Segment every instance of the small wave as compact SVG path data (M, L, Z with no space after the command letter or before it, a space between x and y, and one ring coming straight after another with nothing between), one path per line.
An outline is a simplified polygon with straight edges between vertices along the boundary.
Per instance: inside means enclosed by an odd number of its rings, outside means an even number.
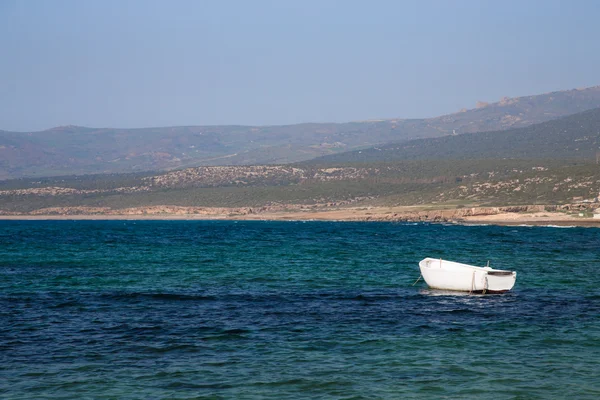
M276 381L272 381L268 382L262 381L251 383L251 385L256 386L283 386L296 385L305 384L309 382L309 381L300 378L296 378L294 379L289 379Z
M133 292L128 293L115 293L103 295L112 299L122 300L135 299L148 299L163 300L186 301L198 301L215 300L214 296L207 295L185 294L171 293Z
M159 354L163 353L167 353L175 351L198 352L202 347L196 345L184 344L175 344L177 345L157 346L145 346L141 347L140 351L147 353L155 353Z
M339 301L376 301L397 300L400 298L405 298L405 296L398 295L394 294L362 293L356 294L334 293L322 292L324 293L306 294L301 296L300 298L305 300L318 299L323 299Z
M229 340L233 340L246 339L245 335L250 333L250 330L244 329L235 328L231 329L222 330L211 335L205 336L200 339L203 341L212 341Z
M224 389L233 388L234 385L223 383L206 383L204 384L200 383L182 382L178 381L176 382L172 382L166 385L165 388L172 389Z
M75 307L79 306L80 307L84 305L80 302L75 300L71 300L67 301L52 305L49 306L49 308L54 309L58 309L71 307Z
M250 330L246 329L234 328L232 329L227 329L223 331L222 330L222 334L235 335L250 333Z
M449 327L445 329L448 332L464 332L465 330L464 328L460 327Z
M421 289L418 294L425 295L434 297L441 296L462 297L466 296L470 296L474 295L468 292L458 291L444 290L434 289Z
M470 314L474 313L474 311L470 309L452 309L445 312L452 314Z
M514 225L518 227L539 228L576 228L579 226L571 225L556 225L550 224L546 225L536 224L521 224L517 225Z

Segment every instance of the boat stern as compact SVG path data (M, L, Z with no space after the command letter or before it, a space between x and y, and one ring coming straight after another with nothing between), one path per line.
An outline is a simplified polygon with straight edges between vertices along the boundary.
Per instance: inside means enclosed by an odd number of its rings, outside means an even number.
M517 273L516 271L505 271L493 270L487 272L487 291L491 293L501 293L509 291L515 286Z

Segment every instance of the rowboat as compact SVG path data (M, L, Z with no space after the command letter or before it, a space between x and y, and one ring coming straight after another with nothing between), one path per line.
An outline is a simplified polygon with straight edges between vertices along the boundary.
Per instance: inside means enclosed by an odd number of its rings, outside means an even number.
M489 265L485 267L479 267L471 265L439 259L429 258L424 258L419 264L422 277L430 288L443 290L462 291L473 293L501 293L506 292L512 289L516 280L516 271L501 270L490 268Z

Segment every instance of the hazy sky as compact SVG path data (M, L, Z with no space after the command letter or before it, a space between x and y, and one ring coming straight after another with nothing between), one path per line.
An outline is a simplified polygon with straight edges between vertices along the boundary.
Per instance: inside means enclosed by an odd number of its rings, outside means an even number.
M600 84L600 1L503 1L297 0L264 1L254 0L176 1L120 0L116 1L0 0L0 129L26 131L70 124L98 127L135 127L214 124L280 124L402 117L407 118L434 116L474 107L476 100L495 101L504 96L519 96Z

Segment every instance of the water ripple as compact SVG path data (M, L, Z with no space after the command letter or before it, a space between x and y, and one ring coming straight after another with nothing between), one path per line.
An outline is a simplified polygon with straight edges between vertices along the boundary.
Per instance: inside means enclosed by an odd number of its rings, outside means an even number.
M600 279L595 271L600 262L600 234L594 229L570 229L381 223L144 221L130 222L77 221L30 222L2 221L0 231L0 397L10 399L49 398L194 398L271 399L450 398L510 399L525 398L561 398L594 399L600 397L597 374L600 365ZM520 271L514 292L503 295L471 295L432 290L421 284L411 286L418 276L418 260L429 255L482 265L490 259L493 266Z

